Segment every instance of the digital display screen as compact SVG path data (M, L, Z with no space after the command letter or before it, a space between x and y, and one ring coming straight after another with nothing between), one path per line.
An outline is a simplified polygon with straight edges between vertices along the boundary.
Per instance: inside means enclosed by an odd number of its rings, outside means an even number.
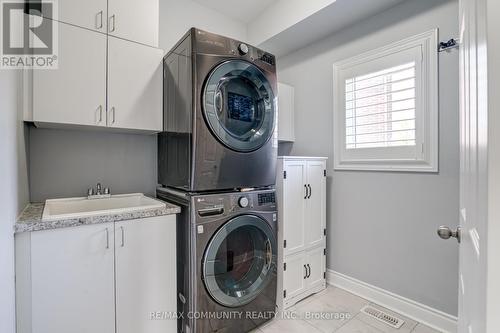
M236 120L247 122L252 122L254 117L254 110L253 99L250 97L234 93L228 92L228 113L230 118Z

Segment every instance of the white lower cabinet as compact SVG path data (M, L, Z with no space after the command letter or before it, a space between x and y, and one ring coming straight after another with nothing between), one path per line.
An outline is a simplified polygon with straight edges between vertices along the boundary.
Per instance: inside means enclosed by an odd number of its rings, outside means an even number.
M296 254L289 256L284 263L283 267L283 290L285 298L291 299L296 297L303 293L306 289L306 256L304 252L300 252Z
M320 157L305 157L286 156L278 158L278 165L276 185L278 200L279 217L278 238L280 246L278 250L278 289L277 302L280 309L286 309L302 299L325 288L326 284L325 274L326 270L326 158Z
M283 261L283 291L281 308L285 309L293 305L297 302L306 297L325 288L326 284L325 276L326 264L325 248L322 246L320 247L301 252L285 257Z
M177 324L176 319L166 320L150 320L151 312L176 311L176 256L175 247L171 246L176 243L175 220L171 223L166 223L162 217L153 217L137 223L133 220L116 223L115 229L116 255L116 324L118 333L135 333L140 332L157 333L176 332Z
M98 224L16 234L16 297L17 333L99 333L176 332L176 320L150 320L151 312L176 312L176 263L175 214L113 223Z

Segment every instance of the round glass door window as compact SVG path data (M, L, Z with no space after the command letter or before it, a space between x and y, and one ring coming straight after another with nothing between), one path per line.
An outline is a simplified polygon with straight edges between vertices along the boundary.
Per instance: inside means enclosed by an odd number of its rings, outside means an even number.
M231 149L242 152L254 151L264 145L271 137L274 131L275 107L275 97L270 84L260 69L248 62L240 60L229 60L217 66L211 73L204 87L203 94L203 107L205 118L211 130L222 143Z
M276 249L275 238L269 225L261 218L251 215L242 215L232 219L219 229L210 242L205 252L203 263L203 279L207 290L214 300L220 304L229 307L237 307L247 304L257 297L272 279L276 265Z

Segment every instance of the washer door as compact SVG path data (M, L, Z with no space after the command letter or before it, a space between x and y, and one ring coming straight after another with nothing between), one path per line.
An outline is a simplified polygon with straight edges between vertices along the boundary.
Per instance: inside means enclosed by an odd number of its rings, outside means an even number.
M276 101L270 83L260 69L251 63L240 60L229 60L217 66L208 77L203 90L203 107L205 118L211 130L220 141L230 149L241 152L248 152L256 150L265 144L273 136Z
M219 229L210 242L205 252L203 263L203 279L207 290L214 300L220 304L229 307L237 307L247 304L257 297L275 275L274 271L276 264L276 243L272 230L265 220L253 215L241 215L232 219Z

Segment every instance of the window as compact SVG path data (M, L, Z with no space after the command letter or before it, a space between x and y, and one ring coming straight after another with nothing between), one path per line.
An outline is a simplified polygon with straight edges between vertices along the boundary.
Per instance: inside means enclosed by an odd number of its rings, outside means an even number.
M438 167L438 101L437 94L438 84L437 51L437 30L433 30L338 63L334 64L334 145L335 149L334 160L335 169L344 170L379 170L436 172Z

